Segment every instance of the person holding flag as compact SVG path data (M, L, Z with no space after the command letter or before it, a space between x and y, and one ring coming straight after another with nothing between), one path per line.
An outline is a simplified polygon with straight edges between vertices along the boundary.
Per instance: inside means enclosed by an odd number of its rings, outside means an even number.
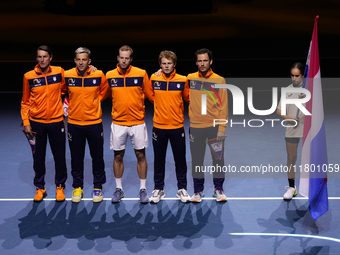
M203 48L195 52L196 64L198 68L198 72L187 75L186 88L190 88L190 104L189 108L190 126L189 132L190 140L190 146L192 165L191 169L194 183L194 193L190 200L197 203L201 202L204 195L204 183L205 179L204 172L196 170L203 166L207 140L210 143L220 142L221 146L209 146L211 153L213 166L217 168L224 166L224 148L226 121L228 118L228 106L227 89L215 88L216 84L225 84L225 79L212 71L211 66L213 62L213 54L209 49ZM224 176L224 172L215 171L213 174L214 189L213 194L217 202L226 202L227 198L223 191ZM206 113L202 115L202 108L204 108L202 102L202 97L206 97ZM215 125L214 121L215 119L225 120L225 124ZM218 152L214 152L214 148L218 148Z
M278 105L277 110L277 114L284 119L288 121L285 136L287 156L288 180L289 185L286 192L283 197L284 199L289 200L297 195L297 190L295 186L295 166L297 159L297 150L300 139L303 135L304 115L298 108L295 104L287 104L286 115L282 115L281 110L281 99ZM292 65L290 69L290 75L292 80L292 84L287 87L301 88L303 84L304 65L298 62ZM285 96L290 99L296 99L304 97L304 95L299 93L287 93Z

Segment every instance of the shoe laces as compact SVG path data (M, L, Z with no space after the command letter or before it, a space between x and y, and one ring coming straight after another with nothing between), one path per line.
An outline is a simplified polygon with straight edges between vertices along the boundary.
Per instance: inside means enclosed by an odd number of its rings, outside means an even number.
M178 191L182 192L182 195L186 197L189 196L186 190L185 189L181 189Z
M218 189L214 190L219 194L222 195L223 193L223 191Z
M159 195L160 191L161 190L156 189L152 191L153 196L156 197Z
M123 193L122 189L118 188L115 189L117 190L113 193L116 194L117 193L122 194Z
M61 185L60 183L60 186L57 187L57 191L63 191L64 189Z
M287 189L287 191L295 191L296 189L296 187L285 186L285 189Z
M73 192L73 196L81 196L82 190L80 187L78 188L76 188Z
M38 192L42 194L45 192L45 189L41 189L37 187L37 194Z

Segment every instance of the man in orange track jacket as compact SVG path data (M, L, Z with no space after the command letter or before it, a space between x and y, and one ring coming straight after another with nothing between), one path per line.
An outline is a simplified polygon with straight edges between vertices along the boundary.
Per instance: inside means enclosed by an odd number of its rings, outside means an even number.
M120 202L124 195L121 179L124 171L124 166L123 159L125 152L127 138L129 136L137 158L137 170L140 180L140 188L139 195L141 203L148 203L149 199L146 190L147 162L145 154L145 149L148 145L148 140L147 131L144 119L145 113L144 98L145 100L144 89L149 84L149 79L146 71L130 65L133 59L133 51L131 47L124 45L119 49L117 58L118 62L116 69L107 72L106 77L111 88L112 96L112 117L113 121L111 126L110 149L114 149L114 156L113 167L116 185L116 190L113 195L112 202Z
M25 132L31 135L36 135L36 140L35 151L33 155L33 167L35 172L34 183L37 189L34 201L39 202L43 200L47 195L45 187L45 177L46 171L45 160L47 141L48 138L55 163L55 183L57 187L56 192L56 201L65 201L64 189L67 176L67 171L65 157L65 128L63 116L63 108L61 96L65 94L66 89L64 81L64 70L60 67L50 65L53 56L50 47L43 45L37 48L37 64L33 70L25 73L23 80L23 92L21 104L21 115Z
M214 73L211 68L213 60L212 52L204 48L199 50L195 53L198 72L194 73L188 75L187 80L186 87L190 89L190 107L189 111L190 121L190 145L192 164L192 171L194 183L194 194L192 197L192 202L201 202L204 195L204 172L199 170L203 168L204 157L205 153L207 140L215 139L216 144L221 147L220 158L216 157L215 153L211 150L213 165L217 169L221 169L224 165L224 145L226 125L218 125L214 126L214 119L219 119L228 120L228 101L226 89L216 88L214 84L221 84L225 83L224 78ZM218 202L228 201L223 191L224 176L224 172L214 171L213 176L214 189L213 194ZM202 95L207 97L206 110L206 115L202 115Z
M177 196L183 203L190 202L190 197L187 192L187 178L186 149L183 111L184 109L183 98L189 102L189 89L185 89L186 77L176 73L175 67L177 63L177 57L174 52L165 50L161 52L158 60L162 71L160 76L153 74L150 79L150 84L146 88L146 95L153 104L154 102L153 134L154 168L154 187L153 196L149 199L153 203L158 203L165 195L164 189L165 167L167 145L169 140L171 145L174 158L178 189Z
M101 70L91 71L89 65L91 62L91 53L89 49L84 47L80 47L75 52L75 60L76 67L65 72L65 81L68 89L69 97L68 132L68 137L71 156L71 164L74 190L72 194L72 202L80 202L83 196L84 174L84 160L86 139L88 143L92 160L93 183L94 187L93 192L93 202L99 202L103 201L102 186L106 181L105 169L103 155L103 145L104 139L103 135L102 114L101 103L105 98L109 96L110 90L105 76Z

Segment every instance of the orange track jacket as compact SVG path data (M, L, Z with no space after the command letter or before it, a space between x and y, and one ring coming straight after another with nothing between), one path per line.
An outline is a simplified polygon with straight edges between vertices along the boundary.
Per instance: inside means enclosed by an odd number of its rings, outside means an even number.
M39 65L35 65L35 69L24 74L23 81L23 92L21 104L21 114L24 126L30 125L29 119L41 123L55 123L63 120L63 107L61 97L66 92L66 88L63 77L64 77L64 70L60 67L54 66L50 66L47 73L43 74L40 69Z
M97 124L102 122L101 116L102 116L101 102L107 97L109 96L110 90L106 78L102 71L98 70L91 72L89 67L84 77L80 75L77 68L74 68L64 72L65 81L68 88L69 98L69 108L68 123L84 126L89 125Z
M186 83L186 88L190 88L190 103L189 110L190 122L190 126L196 128L203 128L210 127L214 125L214 119L228 120L228 104L227 89L215 88L215 84L225 84L224 78L216 74L210 69L208 76L203 78L199 72L193 73L188 75ZM201 100L202 94L206 94L207 102L207 114L202 116L201 109L202 105ZM219 131L225 132L226 125L219 125Z
M119 64L117 64L117 68L106 73L106 77L111 88L112 96L112 114L113 123L119 125L130 126L142 124L144 123L145 109L144 101L145 97L144 92L145 87L149 84L149 79L147 74L145 70L132 66L130 66L125 74L123 74L120 68Z
M185 89L186 77L176 73L176 69L171 73L169 79L162 71L162 76L158 76L154 74L151 76L149 85L145 88L146 95L151 102L154 103L154 113L153 122L154 127L162 129L175 129L183 127L184 116L183 113L184 108L182 96L188 103L189 99L189 89Z

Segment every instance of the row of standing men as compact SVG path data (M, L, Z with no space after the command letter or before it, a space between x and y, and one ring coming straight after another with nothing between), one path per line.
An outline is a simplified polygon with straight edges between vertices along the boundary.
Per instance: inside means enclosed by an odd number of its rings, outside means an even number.
M186 77L176 73L177 56L171 51L162 51L158 59L161 69L149 78L145 70L132 66L133 52L131 47L124 45L118 51L116 68L105 74L91 65L91 51L83 46L76 50L74 60L76 67L67 71L59 67L50 65L53 55L51 49L44 45L37 48L37 64L33 70L26 73L23 80L23 92L21 104L21 114L25 133L36 136L35 151L33 155L34 183L37 191L33 201L40 202L46 197L45 180L46 169L45 162L47 139L49 141L55 164L56 201L65 201L64 191L67 174L65 155L66 136L62 98L68 93L69 98L67 132L71 157L71 172L73 180L72 202L80 202L84 195L84 162L86 139L92 160L93 184L93 202L101 202L103 198L102 186L106 181L103 151L103 132L101 102L109 96L112 100L112 120L110 138L110 149L114 150L113 168L116 185L116 189L112 197L112 202L120 202L124 195L122 180L124 169L124 156L128 137L129 137L137 159L137 170L140 181L139 198L141 203L158 203L164 196L165 162L167 146L170 141L174 159L178 190L176 196L183 202L201 202L204 195L204 173L195 172L194 166L202 166L206 148L206 140L214 139L220 143L224 143L226 125L213 125L213 119L228 119L227 90L214 88L214 84L224 83L224 79L212 71L213 56L211 51L205 48L198 50L195 54L198 72L190 74ZM149 199L146 188L147 164L145 149L148 145L147 129L144 121L145 111L144 101L147 97L154 105L154 111L152 139L154 155L154 189ZM189 133L194 189L194 194L190 197L187 191L186 134L184 128L184 104L183 99L189 103L190 127ZM213 180L214 186L213 195L218 202L228 201L223 191L224 173L214 173ZM213 97L207 99L207 115L201 115L201 96L206 93L215 93L219 100L215 101ZM222 145L221 157L214 157L212 152L213 165L224 166L223 149Z

